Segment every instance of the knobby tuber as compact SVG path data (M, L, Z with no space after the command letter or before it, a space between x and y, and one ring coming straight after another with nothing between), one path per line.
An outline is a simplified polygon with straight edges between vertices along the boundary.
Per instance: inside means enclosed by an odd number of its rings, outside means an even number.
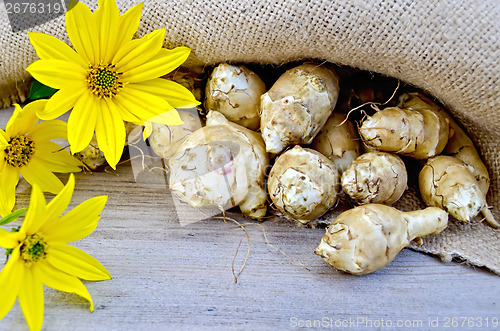
M176 69L165 76L166 79L171 80L180 84L185 87L192 92L196 100L202 101L203 96L203 92L206 79L206 73L205 66L199 65L187 67L181 66Z
M97 140L95 134L88 146L81 151L75 154L75 158L76 157L91 170L95 170L102 166L107 164L104 154L98 147Z
M184 123L180 125L167 125L159 123L152 123L152 131L148 139L151 147L156 154L161 157L166 159L170 158L179 146L190 134L203 126L204 124L198 113L197 109L179 109L178 112L180 117Z
M342 174L341 181L343 191L355 202L359 204L376 203L390 205L397 201L402 195L407 187L407 175L406 168L402 160L396 155L383 152L373 152L363 154L353 161L349 168Z
M169 184L172 193L181 200L196 208L211 207L215 206L226 209L235 206L239 206L242 213L253 218L260 219L265 216L267 208L266 203L267 197L264 185L265 174L269 161L262 138L259 134L234 123L229 122L222 114L215 112L209 112L207 119L207 125L197 130L191 134L183 141L169 160L170 175Z
M421 195L425 203L429 206L439 207L445 210L458 221L469 222L477 215L482 212L486 220L497 229L499 225L494 218L486 203L486 197L478 185L473 173L471 167L455 157L442 155L429 159L419 174L419 186Z
M174 195L196 208L213 207L226 208L239 206L243 214L261 220L266 214L265 174L269 164L269 153L279 154L269 174L267 190L274 206L286 217L306 223L322 216L338 203L340 186L354 202L362 205L339 215L328 228L315 252L335 268L354 274L367 274L384 267L394 259L398 252L418 237L441 232L448 225L448 213L458 220L469 222L481 211L490 224L499 227L486 203L485 197L490 183L488 173L471 140L443 108L419 93L404 93L394 107L387 107L364 119L357 132L345 114L333 113L339 94L339 78L328 66L306 63L285 72L266 93L263 81L246 67L221 64L214 69L205 87L204 105L208 113L206 126L201 128L196 112L182 118L188 127L154 125L150 140L157 154L167 159L170 170L169 185ZM407 186L408 175L401 159L390 152L428 161L420 173L419 181L422 198L429 207L421 211L402 212L389 206L401 197ZM375 101L375 92L367 87L356 100L351 93L344 107L351 110L355 102ZM358 133L369 153L361 155ZM310 144L315 150L297 146ZM191 127L191 115L197 123ZM442 153L454 156L437 156ZM260 133L252 132L260 128Z
M440 154L445 147L449 136L449 127L448 120L437 112L429 108L423 108L413 109L394 107L388 107L366 118L359 129L360 136L365 144L376 149L381 151L398 153L419 159L425 159Z
M378 204L366 204L347 211L341 214L327 227L326 232L315 252L329 264L338 269L353 274L367 274L383 268L393 260L400 250L408 246L412 240L424 236L438 233L446 228L448 221L448 215L444 210L434 207L429 207L423 210L408 212L402 212L389 206Z
M333 161L336 167L342 174L360 154L360 147L359 138L356 129L351 121L347 120L347 116L342 113L333 113L312 143L313 148L326 156Z
M257 130L260 125L260 99L262 94L266 92L266 86L259 76L245 66L239 65L239 66L222 63L214 69L207 82L205 94L205 107L207 111L213 110L221 112L228 120L253 130Z
M300 221L306 223L319 217L335 205L338 199L339 183L339 175L334 163L322 154L314 150L295 146L294 148L287 151L280 155L276 160L270 172L268 183L268 189L270 197L273 203L284 215Z
M451 116L441 107L431 100L420 93L405 93L400 98L400 103L405 107L412 109L430 108L437 112L448 119L450 128L450 137L443 153L447 155L454 156L473 168L474 175L482 192L486 195L488 191L490 183L488 171L485 165L482 161L472 141Z
M108 164L104 156L104 154L100 149L98 145L97 140L94 134L89 145L79 152L75 153L75 157L79 159L90 171L95 170ZM142 138L142 127L137 125L130 122L125 121L126 137L125 146L128 146L130 143Z
M310 144L326 122L331 114L337 101L339 92L338 78L335 72L321 65L306 63L285 72L274 84L268 92L261 96L261 129L263 138L265 142L267 151L276 154L282 151L286 146L298 144Z

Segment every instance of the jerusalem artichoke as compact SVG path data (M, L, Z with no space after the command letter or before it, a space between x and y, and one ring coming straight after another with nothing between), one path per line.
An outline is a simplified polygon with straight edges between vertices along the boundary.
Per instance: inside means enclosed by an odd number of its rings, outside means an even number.
M384 267L391 262L400 250L408 246L413 239L427 235L439 233L446 228L448 221L448 214L440 208L430 207L423 210L408 212L402 212L389 206L377 204L366 204L347 211L341 214L327 227L326 232L315 252L329 264L339 270L358 275L371 273Z
M402 106L413 110L425 108L430 108L437 112L448 120L450 128L450 137L444 150L443 153L457 158L472 167L475 178L482 192L486 195L489 189L490 181L488 171L485 165L482 161L472 141L451 116L441 107L431 100L420 93L405 93L400 98L400 102Z
M449 132L449 127L448 120L431 109L427 108L410 109L395 107L389 107L377 112L364 120L359 130L360 135L364 143L381 151L398 153L419 159L424 159L440 154L445 147L448 140Z
M188 135L200 128L204 125L203 121L200 117L197 110L194 108L192 109L179 109L178 112L180 117L184 123L180 125L168 125L157 123L152 123L152 131L148 139L151 147L156 154L161 157L167 159L171 157L171 156Z
M295 146L294 148L285 152L278 157L270 172L268 183L268 189L270 197L276 207L285 215L306 223L319 217L335 205L338 199L339 183L339 175L334 163L322 154L314 150Z
M346 115L342 113L333 113L314 140L312 145L314 149L323 154L333 161L337 169L342 173L349 167L353 160L357 158L360 154L360 149L359 138L355 128L351 121L348 120Z
M238 66L222 63L215 68L209 78L206 86L205 97L205 107L208 111L212 110L220 112L229 120L252 130L257 130L260 125L260 97L266 91L266 87L264 83L257 74L242 65Z
M302 144L310 144L324 125L331 114L337 101L339 92L338 77L334 71L318 64L306 63L285 72L274 84L268 92L261 96L261 129L263 138L265 142L267 151L276 154L282 151L287 145Z
M176 69L163 77L166 79L171 80L187 88L194 96L197 101L202 101L203 97L203 93L206 77L206 73L205 66L201 65L187 67L181 66Z
M397 201L404 192L407 186L407 174L405 166L402 160L397 155L381 152L364 153L355 160L347 170L343 173L341 178L342 188L345 193L358 204L375 203L390 205Z
M75 157L79 159L89 170L97 170L107 164L104 154L100 149L98 145L97 140L94 134L88 146L79 152L75 153ZM138 139L142 139L142 127L130 122L124 121L127 136L125 146L127 146Z
M459 159L451 156L438 156L428 160L427 164L424 166L419 175L419 185L422 198L427 205L442 208L448 212L456 219L463 222L469 222L481 211L488 222L496 228L500 227L487 207L485 195L478 185L471 168Z
M239 206L242 213L253 218L260 219L265 216L267 207L266 203L267 197L264 186L265 172L268 166L269 160L264 144L260 135L239 125L229 122L222 114L215 112L209 112L206 125L191 134L183 141L169 160L170 175L169 182L171 192L181 200L196 208L212 207L227 208Z

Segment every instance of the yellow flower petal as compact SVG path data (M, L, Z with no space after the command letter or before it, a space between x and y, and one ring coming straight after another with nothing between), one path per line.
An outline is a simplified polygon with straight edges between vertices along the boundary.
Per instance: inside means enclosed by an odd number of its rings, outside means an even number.
M56 194L63 188L63 185L59 178L52 173L46 166L42 160L34 157L30 160L29 164L21 168L21 173L22 175L30 185L38 185L40 189L44 192L48 192Z
M37 60L27 67L26 69L35 79L48 86L57 89L62 89L66 87L78 87L81 82L86 80L87 71L77 64L71 62L59 60Z
M44 298L43 285L41 281L35 277L31 268L27 267L24 267L24 277L22 285L19 289L19 302L28 325L31 330L40 330L43 324L44 308Z
M3 151L5 147L9 146L8 139L10 139L5 132L1 129L0 130L0 150Z
M49 120L47 121L43 121L34 126L28 133L31 138L36 142L38 149L38 143L55 139L67 139L67 125L65 121L59 120Z
M178 47L172 50L162 49L152 58L147 62L139 66L133 67L129 70L124 72L121 78L130 83L134 83L153 79L161 76L167 74L185 62L189 55L190 49L186 47Z
M141 91L150 93L160 97L163 99L167 100L167 102L175 108L192 108L200 104L200 102L196 100L194 96L188 89L181 85L175 82L166 79L160 78L156 78L156 79L128 85L129 86Z
M52 267L47 263L42 262L37 264L36 268L34 268L35 277L47 286L57 290L69 293L73 293L78 295L89 301L90 305L90 311L93 311L93 302L91 297L88 291L82 282L77 278L64 272L59 270Z
M68 140L70 144L71 152L74 153L81 151L88 146L92 139L97 119L97 114L102 112L102 102L97 99L91 92L85 92L77 102L68 119Z
M12 133L12 129L10 130L7 129L10 128L11 128L15 122L16 122L20 115L23 109L22 108L19 104L15 104L15 107L13 112L6 125L6 134L9 138L10 137L12 136L11 131Z
M20 233L29 235L38 232L40 227L42 226L45 221L46 217L46 201L44 196L42 192L37 185L33 185L31 193L29 207L20 230L19 231Z
M0 301L0 321L11 310L15 302L19 292L20 287L24 284L24 266L19 263L20 251L19 247L16 247L13 251L8 261L5 266L2 270L0 274L0 287L2 290L2 297Z
M143 5L144 4L140 3L129 10L124 14L120 16L119 21L119 34L116 40L117 49L120 49L124 44L132 39L139 26L141 14L142 14Z
M37 114L41 120L49 120L54 119L60 116L65 113L72 108L73 108L79 98L84 94L87 89L87 85L85 81L79 81L81 82L74 81L71 86L64 87L55 93L49 100L46 105L44 109L40 110Z
M98 145L103 152L107 162L114 169L116 169L116 165L119 161L122 155L125 144L126 132L123 120L117 112L113 111L108 104L114 101L106 101L106 103L100 103L107 106L102 107L101 112L97 115L97 119L95 132Z
M20 172L18 168L14 168L8 165L4 162L2 162L0 168L0 216L3 217L9 214L13 209L15 205L15 192L18 181L19 183L19 178Z
M19 240L22 238L22 234L18 232L11 232L4 229L0 228L0 247L6 248L7 249L11 249L13 248L19 244Z
M47 239L51 242L60 242L65 243L77 241L90 235L95 229L100 218L99 214L100 214L105 205L107 200L107 196L100 196L89 199L83 202L60 218L47 224L43 232L47 234Z
M115 97L115 101L118 103L131 113L144 121L148 120L154 117L174 109L168 102L161 98L150 93L139 90L134 87L134 85L130 84L122 89L119 94Z
M60 244L56 243L50 245L50 251L47 255L46 259L52 266L69 274L77 277L81 279L95 281L111 279L111 276L101 263L88 254L77 248L66 244Z
M116 70L119 72L125 72L135 68L145 63L156 55L157 55L161 48L162 47L165 34L165 29L164 29L154 31L139 39L135 39L128 42L121 48L117 52L112 61L116 66Z
M99 1L99 8L94 13L95 20L98 25L98 29L99 35L97 37L99 41L100 61L105 63L109 63L115 54L117 49L117 43L116 38L119 34L119 11L115 1Z
M146 121L144 124L143 137L145 141L152 133L152 122L150 121Z
M73 46L80 56L82 56L87 63L94 65L99 63L99 58L98 41L96 41L98 33L94 16L88 7L80 2L73 3L73 7L67 12L65 19L67 32Z
M13 114L9 120L6 126L6 133L10 138L18 134L26 134L39 120L36 113L45 107L47 100L37 100L30 103L23 108L17 105Z
M109 103L110 107L111 108L115 109L119 113L121 118L125 121L133 123L137 125L142 125L143 122L144 121L123 107L120 103L116 102L116 98L113 103Z
M55 59L73 62L78 64L84 68L88 68L88 63L80 56L69 46L65 43L58 39L52 36L46 34L35 32L29 32L28 35L31 43L34 47L37 54L40 59Z
M163 124L168 125L181 125L184 123L181 118L177 110L173 109L173 110L168 111L154 117L150 119L151 122Z
M61 173L80 172L83 165L78 159L73 156L67 151L63 149L57 144L53 142L49 141L39 142L38 141L37 146L36 158L42 161L45 166L49 170L53 172Z
M75 185L75 177L72 173L69 177L68 181L62 190L47 204L46 209L46 217L47 221L40 227L39 231L45 233L50 237L51 231L47 231L51 224L59 222L59 217L67 208L69 204L73 194Z

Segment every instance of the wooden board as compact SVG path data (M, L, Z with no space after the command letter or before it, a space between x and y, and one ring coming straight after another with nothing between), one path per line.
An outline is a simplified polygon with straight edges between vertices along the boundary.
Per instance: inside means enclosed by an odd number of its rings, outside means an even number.
M236 270L240 267L247 249L247 236L230 221L226 224L221 220L207 220L195 222L181 222L166 186L159 180L155 183L136 183L130 164L122 164L115 173L77 174L76 190L70 208L87 199L99 195L108 195L109 199L96 231L88 237L74 244L99 259L113 276L111 281L85 283L94 301L95 311L90 314L86 300L74 295L46 288L44 330L125 330L201 329L271 329L304 326L362 329L396 329L400 326L416 329L430 329L437 324L441 328L466 325L466 329L480 329L479 324L492 326L500 317L500 280L492 273L456 263L443 263L436 258L407 250L402 251L387 268L368 276L353 276L338 272L324 263L313 251L323 234L322 229L299 229L287 223L263 222L269 242L309 269L305 269L266 244L261 227L246 225L252 239L250 256L236 284L231 269L233 259L241 241L235 264ZM0 323L0 330L28 330L17 302L13 309ZM29 199L29 188L23 181L19 187L18 206L27 206ZM4 127L11 110L0 111L0 124ZM240 222L249 221L237 216Z

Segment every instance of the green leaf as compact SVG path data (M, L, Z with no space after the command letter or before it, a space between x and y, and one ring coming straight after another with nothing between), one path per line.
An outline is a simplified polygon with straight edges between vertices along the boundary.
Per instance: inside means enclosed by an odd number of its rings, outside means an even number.
M33 80L33 82L30 89L29 98L28 96L29 101L34 101L40 99L48 98L52 96L57 90L47 86L43 84L36 80Z
M0 220L0 225L4 225L9 223L15 220L27 211L27 208L21 208L23 209L19 209L6 216Z

